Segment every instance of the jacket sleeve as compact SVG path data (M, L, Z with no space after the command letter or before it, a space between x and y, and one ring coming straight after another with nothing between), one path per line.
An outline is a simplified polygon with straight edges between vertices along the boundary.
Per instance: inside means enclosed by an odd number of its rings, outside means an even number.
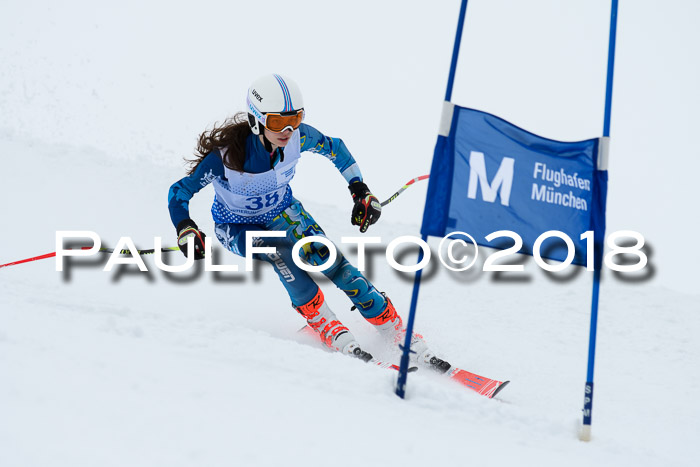
M168 204L171 220L176 228L180 222L190 217L189 212L189 202L195 194L210 183L218 176L223 176L224 172L223 163L219 151L215 150L208 154L197 167L193 173L183 178L176 182L170 187L168 197Z
M302 124L300 127L300 132L301 152L308 151L322 155L332 161L345 179L349 184L354 181L362 181L362 175L359 167L343 141L339 138L335 138L326 136L310 125Z

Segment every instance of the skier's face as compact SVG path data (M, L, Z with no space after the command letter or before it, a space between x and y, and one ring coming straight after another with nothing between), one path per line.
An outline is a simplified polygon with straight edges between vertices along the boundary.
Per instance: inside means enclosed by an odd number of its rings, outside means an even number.
M280 147L284 148L289 141L292 135L293 131L289 129L279 133L270 131L266 128L264 128L266 138L267 138L274 147Z

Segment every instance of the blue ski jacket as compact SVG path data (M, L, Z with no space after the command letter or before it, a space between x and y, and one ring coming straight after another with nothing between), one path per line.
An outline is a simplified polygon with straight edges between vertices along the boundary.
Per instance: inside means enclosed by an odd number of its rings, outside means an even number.
M189 210L189 202L196 193L214 181L217 187L225 186L235 192L244 193L237 196L250 196L251 208L261 203L249 187L242 191L237 191L237 186L230 186L226 176L226 169L223 164L221 151L217 149L209 153L199 164L193 173L179 180L170 187L168 198L168 206L172 223L176 228L180 222L190 217ZM295 132L297 137L293 138L284 150L285 156L309 151L326 157L335 165L347 182L362 181L362 175L353 157L341 139L326 136L308 124L302 124ZM247 212L233 209L226 202L215 197L212 207L212 217L216 223L251 224L263 224L275 217L290 205L293 201L291 188L287 181L280 181L277 188L282 195L273 197L274 203L264 214L256 215L254 211ZM267 151L257 135L250 134L246 141L246 154L243 173L254 174L262 174L273 171L280 161L279 149L271 154ZM290 147L293 142L299 147Z

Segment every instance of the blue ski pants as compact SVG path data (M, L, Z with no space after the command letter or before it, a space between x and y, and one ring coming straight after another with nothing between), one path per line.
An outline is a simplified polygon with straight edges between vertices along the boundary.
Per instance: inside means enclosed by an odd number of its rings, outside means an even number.
M258 247L274 247L277 253L262 254L254 252L253 259L271 263L288 294L294 307L304 305L316 296L319 288L309 273L298 267L292 259L292 248L300 238L311 236L326 236L322 229L305 209L296 198L289 207L272 220L263 225L239 224L216 224L215 230L218 240L229 250L240 256L245 256L246 231L285 231L287 236L274 238L268 237L255 237L253 244ZM332 266L322 273L345 293L365 318L373 318L381 314L387 304L385 298L360 271L351 264L336 247L337 256ZM314 266L324 264L329 256L328 248L320 242L313 242L300 249L299 254L305 262Z

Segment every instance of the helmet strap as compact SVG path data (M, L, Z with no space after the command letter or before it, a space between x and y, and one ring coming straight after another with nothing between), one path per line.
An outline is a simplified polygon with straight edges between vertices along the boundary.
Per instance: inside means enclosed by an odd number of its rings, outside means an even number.
M272 144L267 138L264 131L265 128L252 114L248 113L249 121L249 125L253 134L261 136L265 150L269 153L273 152ZM280 152L280 162L284 161L284 153L283 148L278 148Z
M261 128L261 132L263 140L263 143L265 148L268 153L272 153L273 152L273 148L271 143L267 138L264 132L264 128L265 127Z
M254 116L250 113L248 113L248 122L250 127L253 134L258 135L260 134L260 130L261 126L260 124Z

